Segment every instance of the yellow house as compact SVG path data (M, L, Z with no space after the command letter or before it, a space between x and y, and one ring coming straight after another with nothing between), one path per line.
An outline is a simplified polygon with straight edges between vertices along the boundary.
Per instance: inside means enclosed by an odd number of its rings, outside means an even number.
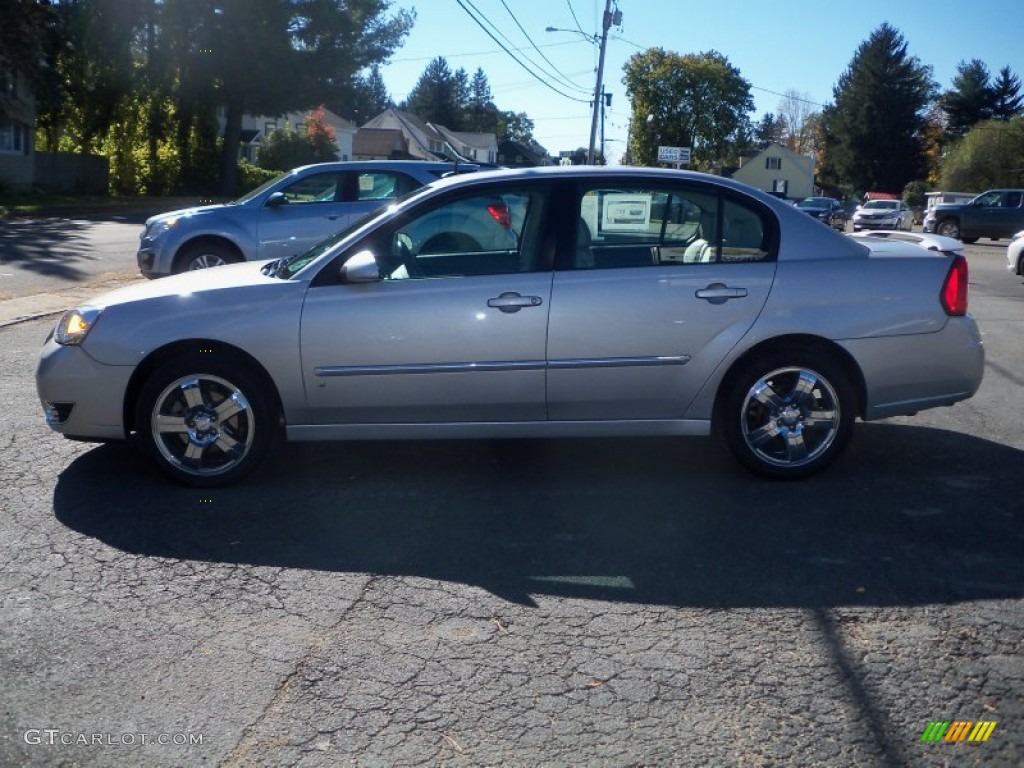
M798 154L777 143L772 143L753 157L742 163L740 168L732 174L732 178L761 190L790 199L799 200L814 194L813 176L814 172L814 161L811 156Z

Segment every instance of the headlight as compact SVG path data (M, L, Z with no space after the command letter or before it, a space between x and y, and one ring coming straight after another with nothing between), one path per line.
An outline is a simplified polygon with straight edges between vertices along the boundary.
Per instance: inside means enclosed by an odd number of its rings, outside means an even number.
M54 332L54 340L61 345L78 345L82 343L97 320L100 313L100 309L87 308L70 310L64 313L58 322Z
M157 222L147 229L144 234L145 237L154 238L162 234L175 226L181 218L176 216L171 218L162 220Z

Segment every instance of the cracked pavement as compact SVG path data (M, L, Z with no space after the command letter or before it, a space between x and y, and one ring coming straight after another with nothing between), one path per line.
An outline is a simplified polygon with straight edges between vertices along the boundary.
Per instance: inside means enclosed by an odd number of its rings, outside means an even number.
M0 564L0 765L452 766L905 765L925 766L1020 765L1024 755L1024 507L1019 489L1024 461L1024 414L1018 406L1023 366L1024 288L998 273L995 247L972 260L972 305L986 334L990 366L978 397L960 406L858 427L851 448L833 470L801 483L772 483L750 477L708 440L595 440L291 445L259 476L236 488L197 492L171 485L130 445L96 446L65 441L45 427L32 382L36 353L53 320L34 320L0 329ZM999 723L986 743L921 743L922 732L931 720L990 720ZM200 744L155 743L158 736L202 738Z

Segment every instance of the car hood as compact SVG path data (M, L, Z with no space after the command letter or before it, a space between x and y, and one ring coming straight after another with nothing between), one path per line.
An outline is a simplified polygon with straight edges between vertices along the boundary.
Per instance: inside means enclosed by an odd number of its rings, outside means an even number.
M800 210L810 214L820 214L830 209L822 206L797 206L798 210Z
M149 227L157 223L171 219L201 215L204 215L212 211L216 211L220 212L227 208L235 206L235 202L234 203L220 204L201 206L197 206L165 212L148 218L144 224Z
M207 269L191 271L154 280L145 280L98 296L79 306L99 309L160 298L198 294L230 288L243 288L248 285L263 285L282 281L276 278L265 275L260 271L266 261L231 264Z

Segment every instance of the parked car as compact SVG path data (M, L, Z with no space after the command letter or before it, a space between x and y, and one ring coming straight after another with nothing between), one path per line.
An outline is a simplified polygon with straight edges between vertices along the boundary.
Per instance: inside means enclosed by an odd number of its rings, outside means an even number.
M923 228L925 232L934 232L938 234L959 239L966 243L972 243L983 237L995 239L1012 237L1014 233L1024 228L1024 189L998 189L984 192L966 203L952 204L939 204L930 209L925 218Z
M806 197L798 203L797 207L817 219L840 231L844 231L847 223L847 214L841 202L833 198L823 197Z
M1014 234L1011 242L1007 250L1007 269L1016 275L1024 277L1024 229Z
M150 278L246 260L276 258L300 253L362 216L413 190L454 171L456 167L451 163L415 161L366 161L325 163L301 167L281 175L229 204L195 207L161 214L147 219L136 258L141 274Z
M881 229L910 230L912 226L912 213L905 202L898 200L873 199L857 207L853 215L853 231L859 231L865 229Z
M955 403L972 396L981 382L985 355L978 328L968 312L968 267L963 255L891 239L844 237L784 202L732 180L684 171L630 168L561 167L479 173L438 181L297 256L235 265L129 286L83 304L62 316L41 351L36 376L47 424L67 437L96 441L136 439L169 477L193 487L234 483L263 463L279 440L329 440L718 434L743 466L768 477L795 478L820 470L834 461L852 436L855 417L872 420ZM425 249L420 232L445 219L498 204L494 222L513 236L490 247L452 237L445 249Z

